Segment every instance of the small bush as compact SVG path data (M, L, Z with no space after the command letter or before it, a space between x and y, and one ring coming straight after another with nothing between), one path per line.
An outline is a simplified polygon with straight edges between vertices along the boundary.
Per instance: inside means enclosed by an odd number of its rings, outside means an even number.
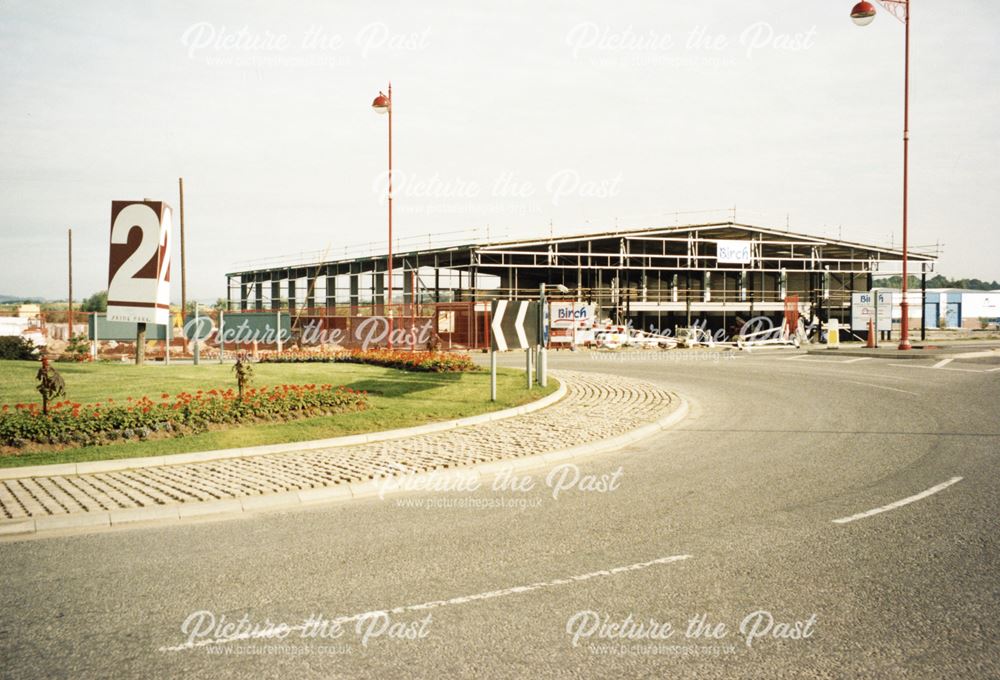
M0 360L32 360L36 359L35 353L36 348L32 340L19 336L2 336L0 339Z
M289 351L265 354L260 362L273 363L332 363L339 362L375 365L409 371L442 373L447 372L468 372L476 370L476 366L469 356L461 354L442 352L417 352L382 349L368 350L335 350Z

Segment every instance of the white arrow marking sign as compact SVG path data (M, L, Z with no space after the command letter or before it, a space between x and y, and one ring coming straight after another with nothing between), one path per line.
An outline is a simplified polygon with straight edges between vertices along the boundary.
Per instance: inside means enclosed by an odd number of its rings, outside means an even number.
M496 300L492 304L490 326L492 338L492 349L502 352L513 350L527 349L538 344L538 302Z
M528 347L529 343L527 337L525 336L524 321L529 305L525 303L522 303L519 308L514 326L518 339L522 347Z
M500 300L495 303L492 312L492 317L491 330L496 351L507 351L508 348L504 336L502 328L502 323L508 302L504 300Z

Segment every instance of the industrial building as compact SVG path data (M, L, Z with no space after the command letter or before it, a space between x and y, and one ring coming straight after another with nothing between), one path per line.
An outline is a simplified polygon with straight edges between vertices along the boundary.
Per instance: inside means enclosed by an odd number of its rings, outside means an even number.
M540 284L563 285L570 291L561 298L595 304L603 318L640 327L672 328L698 321L712 328L729 328L740 320L760 315L780 316L789 300L797 299L801 314L850 324L851 293L872 290L875 275L901 272L901 250L731 222L661 227L408 250L393 254L392 313L397 316L424 315L423 304L471 304L472 312L485 311L489 300L538 298ZM378 254L363 257L310 261L227 273L227 298L231 311L288 310L295 317L386 314L388 255ZM934 256L910 251L910 273L924 276L933 270Z
M996 324L1000 319L1000 290L987 291L950 288L933 288L926 290L924 301L927 324L928 328L979 329L990 324Z

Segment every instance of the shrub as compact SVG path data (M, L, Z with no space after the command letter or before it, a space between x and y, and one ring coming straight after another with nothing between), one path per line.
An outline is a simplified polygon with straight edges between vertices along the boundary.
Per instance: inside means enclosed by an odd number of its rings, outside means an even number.
M84 362L92 360L90 352L90 344L86 335L81 334L71 337L66 346L65 353L61 355L56 359L59 361L67 361Z
M36 359L35 353L36 349L32 340L19 336L2 336L0 339L0 360L32 360Z
M427 372L467 372L476 370L476 366L468 355L443 352L421 352L399 351L384 349L370 349L368 350L333 350L286 351L279 353L267 353L262 356L261 362L274 363L332 363L339 362L375 365L410 371Z
M3 405L0 409L0 444L19 448L29 442L48 444L83 440L89 443L100 444L119 439L145 439L156 431L175 436L190 432L204 431L212 425L283 420L365 409L369 406L367 393L330 385L280 385L246 390L241 401L232 389L162 394L157 402L147 397L119 403L113 400L85 405L67 400L52 404L47 415L32 404Z

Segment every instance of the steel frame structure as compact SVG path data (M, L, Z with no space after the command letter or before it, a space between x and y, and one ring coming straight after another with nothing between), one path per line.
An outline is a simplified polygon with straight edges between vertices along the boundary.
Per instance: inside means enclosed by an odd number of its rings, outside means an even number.
M649 312L694 311L777 310L787 294L796 294L841 316L853 290L870 290L873 276L902 261L900 250L731 222L713 223L466 245L394 254L396 279L402 278L402 305L457 301L480 302L495 298L532 299L538 296L539 283L567 285L574 299L593 301L617 315ZM228 273L228 298L232 306L233 281L238 281L239 309L326 309L335 315L339 306L349 313L385 313L388 257L380 255L293 266ZM752 243L752 261L748 264L727 264L716 261L715 245L718 240L746 240ZM925 273L933 270L934 256L910 252L909 259L922 262ZM323 295L317 300L317 281L324 277ZM442 286L442 277L452 280Z

